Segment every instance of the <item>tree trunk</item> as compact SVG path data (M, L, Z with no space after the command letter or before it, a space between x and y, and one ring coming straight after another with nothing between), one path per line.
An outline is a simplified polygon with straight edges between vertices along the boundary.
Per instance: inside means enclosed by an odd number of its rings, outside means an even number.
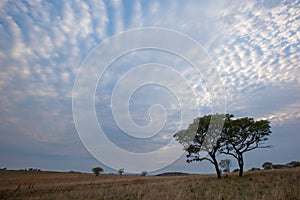
M213 161L213 165L214 164L217 175L217 178L221 179L221 173L219 169L218 163L215 156L214 155L210 155Z
M243 175L243 168L244 164L243 157L241 154L239 157L238 155L238 159L239 171L239 177L242 177Z

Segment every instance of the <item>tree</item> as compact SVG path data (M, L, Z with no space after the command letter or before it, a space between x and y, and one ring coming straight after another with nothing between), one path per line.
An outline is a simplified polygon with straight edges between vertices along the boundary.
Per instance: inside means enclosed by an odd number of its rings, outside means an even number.
M237 159L239 168L239 174L240 178L243 174L244 160L244 153L253 150L257 148L268 148L272 146L268 145L264 145L264 143L268 138L271 133L270 126L270 122L267 120L262 120L256 121L252 118L245 117L245 118L234 119L230 119L226 120L223 130L222 139L223 145L220 150L221 153L227 154L231 155Z
M259 171L261 169L259 168L254 167L249 170L247 171ZM239 170L238 169L238 171L239 171Z
M271 167L273 167L273 169L284 169L289 167L287 165L279 164L275 164Z
M223 172L227 172L228 174L230 172L231 160L229 159L223 159L225 160L221 160L219 163L219 165L222 169L223 167Z
M118 170L118 174L121 175L124 173L124 168L122 168Z
M265 170L269 169L273 169L273 163L269 162L264 162L262 165L262 166Z
M292 161L286 164L288 167L300 167L300 162L298 161Z
M92 169L92 171L97 177L102 171L103 173L103 169L100 167L96 167Z
M141 174L141 176L146 176L148 172L146 171L142 171Z
M176 133L174 136L178 142L184 146L184 148L187 152L187 163L195 161L201 161L206 160L213 164L218 178L221 178L221 175L217 159L216 157L218 152L222 145L221 141L221 136L222 128L224 121L229 120L234 115L215 114L213 115L209 115L197 118L192 124L190 124L186 130L182 130ZM205 157L203 155L205 151L209 155ZM220 128L220 124L222 125Z

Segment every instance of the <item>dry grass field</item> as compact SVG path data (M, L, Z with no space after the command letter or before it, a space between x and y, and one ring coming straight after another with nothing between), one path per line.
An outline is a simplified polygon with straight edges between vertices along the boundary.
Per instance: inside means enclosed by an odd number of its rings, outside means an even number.
M172 200L177 199L181 200L188 199L218 199L223 200L228 199L271 200L300 200L300 167L290 169L246 172L244 177L240 178L234 173L224 177L220 180L216 179L214 175L164 176L150 176L146 177L132 176L102 175L97 177L92 174L74 173L15 171L0 171L0 199L100 199L125 199L129 200L138 199L168 199Z

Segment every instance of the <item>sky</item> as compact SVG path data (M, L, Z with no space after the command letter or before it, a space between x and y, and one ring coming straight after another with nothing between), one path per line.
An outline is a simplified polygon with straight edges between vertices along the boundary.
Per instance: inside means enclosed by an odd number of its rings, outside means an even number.
M214 173L213 167L206 162L186 164L183 150L174 143L173 134L187 126L196 117L211 113L217 110L213 100L217 99L224 107L224 112L233 114L237 117L249 116L258 119L266 119L271 122L272 130L268 143L274 147L267 149L258 149L245 154L245 168L259 167L266 161L283 164L293 160L300 160L300 49L300 2L296 0L250 0L246 1L230 0L186 0L162 1L156 0L98 1L65 1L51 0L10 1L2 0L0 4L0 138L0 167L7 167L11 169L38 168L45 170L90 172L91 167L100 166L107 172L114 172L119 168L138 167L128 171L136 171L146 169L155 173L167 171L181 171L195 173ZM147 38L152 38L152 42L158 46L165 44L183 53L181 55L159 48L129 49L134 44L143 45ZM100 76L101 63L119 48L129 48L126 54L117 54ZM85 100L88 91L92 92L89 101L94 110L87 112L87 105L77 107L76 100ZM121 149L119 154L105 146L104 139L116 149ZM93 120L84 115L89 113L96 118L97 126L91 125ZM189 58L200 64L200 68L195 67ZM135 30L146 30L145 34L136 34ZM88 68L89 61L96 63L92 69ZM88 81L92 82L92 86L80 86ZM155 30L158 35L149 34L149 30ZM233 164L232 168L236 168L236 161L231 157ZM149 162L158 167L148 168ZM112 41L125 37L120 43ZM97 135L103 133L104 137L100 140ZM190 41L197 45L186 45ZM83 76L85 69L89 72ZM179 34L182 40L176 39ZM130 34L126 40L126 33ZM134 158L126 155L138 156Z

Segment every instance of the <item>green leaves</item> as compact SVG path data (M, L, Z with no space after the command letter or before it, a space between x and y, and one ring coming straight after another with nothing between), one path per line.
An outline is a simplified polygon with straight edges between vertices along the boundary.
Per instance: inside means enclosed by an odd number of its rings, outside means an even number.
M256 121L252 118L245 117L245 118L234 119L230 119L230 123L224 124L228 130L227 132L223 132L223 137L222 135L224 145L221 152L226 154L231 151L235 154L241 154L245 152L250 151L256 148L265 148L270 146L264 146L262 141L266 141L271 132L270 127L270 122L266 120L262 120Z
M96 167L92 169L92 171L97 177L102 171L103 173L103 169L100 167Z

